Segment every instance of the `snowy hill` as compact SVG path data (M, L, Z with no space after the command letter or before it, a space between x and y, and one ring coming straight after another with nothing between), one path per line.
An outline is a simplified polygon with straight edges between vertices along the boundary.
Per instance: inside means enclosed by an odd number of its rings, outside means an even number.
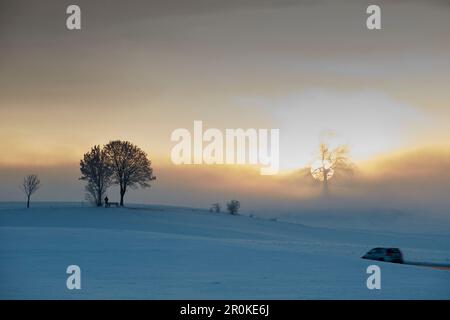
M401 248L407 260L441 262L450 263L450 234L390 232L354 230L325 227L314 227L292 222L274 221L263 218L212 213L202 210L162 206L133 206L129 208L92 208L73 203L36 204L28 210L15 203L2 203L0 209L0 298L39 299L53 298L72 299L110 298L165 299L407 299L450 298L450 271L421 267L370 261L359 258L368 250L377 246L392 246ZM382 274L382 290L368 290L366 286L366 267L372 264L380 265ZM66 267L73 264L80 266L82 274L82 290L68 290L66 286Z
M437 215L413 213L396 209L376 208L345 208L319 209L300 209L294 212L286 213L274 213L279 217L278 220L301 223L313 226L335 228L339 228L380 231L399 233L444 234L450 234L450 217L442 215Z

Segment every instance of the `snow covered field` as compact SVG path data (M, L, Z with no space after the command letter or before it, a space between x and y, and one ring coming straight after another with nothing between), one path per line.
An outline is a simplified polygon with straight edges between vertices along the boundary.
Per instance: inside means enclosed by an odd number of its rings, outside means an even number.
M359 257L375 246L394 246L402 249L407 260L450 263L450 233L400 233L312 226L248 216L233 216L186 208L159 206L133 206L129 208L92 208L70 203L36 204L29 210L22 208L23 204L3 203L0 207L0 299L89 299L93 298L154 299L425 299L433 298L450 299L450 271L421 267L363 260ZM67 290L66 285L66 267L73 264L81 267L82 290ZM366 267L374 263L381 267L381 290L368 290L366 286Z

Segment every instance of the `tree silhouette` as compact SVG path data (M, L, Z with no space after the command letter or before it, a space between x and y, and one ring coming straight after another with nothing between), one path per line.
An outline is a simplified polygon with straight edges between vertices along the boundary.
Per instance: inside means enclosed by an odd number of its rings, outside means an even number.
M211 213L212 212L220 213L221 209L221 207L219 203L213 203L210 209Z
M321 143L320 148L318 160L313 163L310 169L311 175L317 180L322 182L323 188L323 195L328 197L329 193L329 181L338 171L345 172L351 172L353 168L352 162L349 157L349 149L347 145L342 145L332 149L325 143Z
M31 207L30 206L30 201L31 195L35 193L39 188L41 184L40 185L40 180L38 176L34 174L29 174L31 175L24 177L21 187L22 192L23 191L27 198L27 208Z
M153 175L153 171L150 160L145 152L130 142L117 140L108 143L104 148L105 151L109 159L111 168L113 172L113 182L119 185L120 189L120 207L124 204L123 200L128 188L146 187L150 187L150 181L157 179Z
M96 206L102 206L102 199L111 183L112 171L107 154L98 145L91 148L90 152L84 154L83 158L80 162L80 170L82 175L80 179L89 182L85 188L87 193L87 198L93 202Z
M227 203L227 210L228 210L230 214L235 215L237 214L239 209L240 209L240 202L236 200L231 200L231 201Z

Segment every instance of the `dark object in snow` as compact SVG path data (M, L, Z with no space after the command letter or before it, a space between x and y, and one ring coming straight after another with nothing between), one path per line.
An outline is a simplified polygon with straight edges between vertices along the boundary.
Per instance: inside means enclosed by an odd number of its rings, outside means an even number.
M363 256L361 257L364 259L382 261L394 263L404 263L403 256L402 252L397 248L384 248L379 247L372 249Z
M107 202L109 203L105 203L105 208L108 208L112 206L119 207L119 203L117 202Z

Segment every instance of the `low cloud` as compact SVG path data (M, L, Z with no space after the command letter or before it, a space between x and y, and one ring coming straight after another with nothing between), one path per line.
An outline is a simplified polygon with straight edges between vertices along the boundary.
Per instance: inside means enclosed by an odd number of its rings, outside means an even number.
M154 163L157 179L150 189L131 190L127 196L128 202L182 205L207 208L211 203L218 202L223 203L231 199L240 199L244 211L275 210L281 212L287 210L297 210L306 206L317 207L325 205L321 196L321 184L313 179L306 168L274 176L260 176L258 167L230 166L176 166L168 163L162 164ZM450 205L448 194L450 187L450 147L414 150L385 156L366 163L361 163L351 175L338 175L330 180L331 201L338 207L380 207L412 210L417 213L440 214L447 212ZM32 172L40 175L43 185L34 199L42 201L84 201L83 183L79 179L78 165L74 163L69 165L48 167L0 167L2 179L0 186L0 201L19 201L23 199L18 186L23 176ZM113 187L109 192L113 200L117 192Z

